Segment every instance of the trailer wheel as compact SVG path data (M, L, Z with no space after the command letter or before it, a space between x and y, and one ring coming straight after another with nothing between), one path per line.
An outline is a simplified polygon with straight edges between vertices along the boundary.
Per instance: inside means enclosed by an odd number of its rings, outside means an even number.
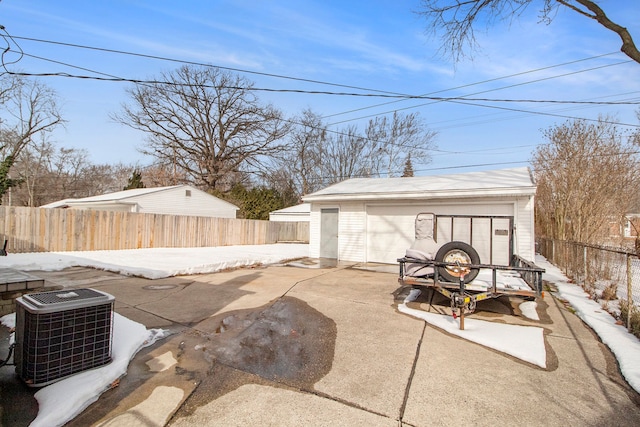
M444 244L438 251L435 257L435 261L439 262L468 264L479 264L480 260L476 250L468 244L460 241L454 241ZM479 268L473 268L453 266L442 266L438 268L438 273L444 280L455 283L459 282L460 275L464 273L464 283L468 283L474 280L477 276L479 272Z

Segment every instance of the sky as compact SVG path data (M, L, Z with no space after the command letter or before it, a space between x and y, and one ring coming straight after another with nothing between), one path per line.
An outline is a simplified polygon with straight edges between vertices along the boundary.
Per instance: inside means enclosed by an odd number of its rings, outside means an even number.
M133 274L151 278L172 276L184 271L206 273L220 271L233 265L270 264L308 255L308 244L277 244L273 245L203 248L186 248L178 250L140 249L133 251L109 251L13 254L0 258L0 267L28 270L60 270L73 266L88 266L126 274ZM100 396L113 382L126 373L129 362L141 348L167 336L169 332L158 329L147 330L144 326L116 313L114 317L114 330L112 356L113 361L103 367L77 374L42 388L34 395L39 404L39 412L31 427L62 425L77 415ZM398 307L399 312L416 317L453 335L505 353L541 367L546 367L546 353L543 334L543 328L495 323L466 317L464 330L460 330L459 321L451 317L409 308L406 304L418 298L418 290L413 290ZM541 256L536 256L536 265L546 270L542 277L558 288L557 297L569 302L578 316L593 329L614 354L619 364L621 372L631 387L640 393L640 341L621 326L577 285L570 282L562 272ZM529 301L520 306L523 314L532 319L537 319L534 302ZM15 313L0 317L0 323L7 327L15 327ZM483 278L479 275L477 281Z
M308 108L323 116L333 131L355 124L362 130L371 117L403 113L418 113L430 130L437 132L432 164L414 165L415 176L448 172L452 169L481 170L527 165L535 146L544 142L542 131L574 117L596 120L599 114L610 114L626 131L637 129L640 97L640 66L619 52L620 42L617 36L592 21L567 10L559 10L551 25L541 24L536 8L527 9L515 22L499 22L475 35L482 50L457 64L439 54L439 39L425 33L425 22L415 13L421 0L382 1L290 0L264 2L255 0L189 1L114 0L106 2L27 0L1 0L0 23L13 38L10 52L4 55L6 69L34 74L61 73L96 77L101 73L129 79L148 79L178 68L186 61L231 69L263 89L317 91L377 94L383 92L444 97L488 98L492 100L452 102L280 92L257 92L262 103L271 103L291 118ZM67 126L50 136L59 147L87 149L93 163L151 164L154 160L139 153L146 136L110 119L129 101L126 91L132 84L55 76L38 78L57 92ZM629 0L599 2L612 19L625 27L640 42L640 3ZM586 105L520 102L495 102L499 100L636 102L632 105ZM68 44L133 53L128 54L61 45ZM14 51L16 42L25 54L17 63Z

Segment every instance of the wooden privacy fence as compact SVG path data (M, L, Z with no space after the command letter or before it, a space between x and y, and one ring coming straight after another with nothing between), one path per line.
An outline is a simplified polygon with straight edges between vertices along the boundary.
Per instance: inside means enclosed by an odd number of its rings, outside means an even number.
M69 251L112 250L165 247L196 247L242 245L270 244L280 242L309 242L309 224L305 222L274 222L255 220L152 214L91 210L57 209L0 206L0 238L8 240L7 253Z

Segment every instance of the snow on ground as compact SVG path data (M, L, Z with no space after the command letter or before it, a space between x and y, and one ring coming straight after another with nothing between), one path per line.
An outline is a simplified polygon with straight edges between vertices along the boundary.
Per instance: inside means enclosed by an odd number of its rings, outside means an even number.
M91 267L115 272L126 275L138 276L154 279L183 274L193 274L214 272L230 268L260 264L270 264L308 256L308 244L279 244L275 245L235 246L229 247L183 249L149 249L114 251L72 252L13 254L0 258L0 268L11 268L24 271L42 270L47 271L56 271L75 266ZM144 326L114 312L112 359L111 363L102 367L82 372L42 388L35 393L39 406L37 418L31 423L31 427L48 427L61 426L76 416L97 399L115 381L126 373L129 362L140 349L163 337L165 332L161 330L147 330ZM9 328L15 327L15 313L0 318L0 323Z
M27 253L23 254L10 254L6 257L0 257L0 268L11 268L23 271L56 271L75 266L90 267L114 272L125 275L156 279L181 275L209 273L231 268L260 264L272 264L286 260L308 256L308 244L272 244L270 245L257 245L190 248L164 248L70 252Z
M140 349L151 344L165 336L165 332L157 329L148 330L142 325L132 321L114 312L113 327L112 362L102 367L82 372L66 378L42 388L36 392L34 396L38 402L39 410L36 419L31 422L30 427L44 427L61 426L79 414L99 397L115 381L126 373L129 362ZM2 323L15 324L15 313L2 317Z
M46 270L59 270L74 266L85 266L149 278L161 278L184 274L208 273L236 267L258 264L270 264L308 256L308 244L277 244L271 245L206 248L147 249L112 251L11 254L0 258L0 268L12 268L23 271ZM97 399L113 382L126 373L127 365L141 347L162 336L162 331L147 331L143 326L116 314L114 318L113 362L103 367L81 373L43 388L35 394L41 408L32 426L52 426L64 424ZM570 302L582 319L596 331L617 357L623 374L633 388L640 393L640 342L623 327L615 324L614 319L577 286L569 283L559 270L542 258L537 258L536 263L547 271L543 278L558 285L558 296ZM498 324L466 318L464 331L460 331L458 323L449 317L407 308L409 297L399 309L417 316L451 333L544 367L546 362L541 328ZM12 314L0 319L7 327L12 327ZM512 278L506 277L503 282L510 284Z
M569 302L581 319L595 331L602 341L611 349L617 360L622 374L631 387L640 393L640 341L634 335L630 334L624 326L616 324L616 320L600 306L600 304L590 299L588 294L579 286L569 282L566 276L556 267L549 263L544 257L537 255L535 264L547 271L543 275L543 279L555 284L558 290L556 295L560 298Z
M541 367L546 368L546 353L542 328L497 323L468 318L465 319L464 330L460 330L460 321L451 316L426 312L422 310L409 308L406 304L416 299L421 291L414 288L401 304L397 307L399 311L421 319L449 333L508 354Z

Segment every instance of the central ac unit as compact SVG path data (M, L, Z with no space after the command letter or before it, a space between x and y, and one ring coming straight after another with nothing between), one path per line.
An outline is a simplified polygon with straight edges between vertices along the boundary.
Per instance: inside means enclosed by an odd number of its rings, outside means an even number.
M25 295L16 299L16 343L14 359L17 375L30 386L43 386L85 370L96 368L108 364L111 360L113 313L114 297L106 293L92 289L84 288L79 289L44 292Z

